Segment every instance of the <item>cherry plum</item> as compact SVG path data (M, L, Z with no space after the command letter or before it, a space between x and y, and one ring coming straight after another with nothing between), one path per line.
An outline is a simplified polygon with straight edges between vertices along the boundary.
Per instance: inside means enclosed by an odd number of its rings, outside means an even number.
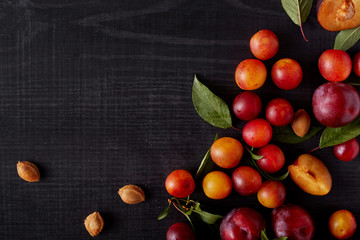
M237 118L241 120L248 121L254 119L260 114L262 107L262 103L260 97L256 94L252 92L246 91L237 95L233 102L232 109L233 107L233 111Z
M168 230L166 236L166 240L195 240L195 234L191 227L187 224L185 223L180 222L173 224Z
M267 74L267 71L265 66L260 60L254 59L247 59L243 61L237 66L235 73L235 79L237 84L241 89L246 90L254 90L260 88L265 82Z
M329 49L322 53L319 58L318 63L319 70L321 74L326 80L331 81L344 81L350 75L352 67L352 64L350 56L344 51L343 50Z
M212 199L223 199L227 197L231 192L232 188L232 184L231 180L229 176L223 172L219 171L214 171L209 173L204 177L202 185L203 186L203 190L206 196Z
M273 144L269 144L257 150L257 155L262 156L264 156L262 158L256 161L257 165L264 171L268 173L274 173L280 170L284 165L285 161L285 157L282 150L277 146Z
M275 126L284 126L290 123L292 120L294 116L294 111L292 106L288 100L281 98L277 98L272 100L271 100L268 104L266 108L266 118L270 123L271 124Z
M222 137L224 138L217 139L213 144L211 147L210 153L211 157L215 163L219 166L223 168L232 168L239 164L243 154L243 147L240 141L230 137Z
M259 31L253 35L250 41L250 47L251 51L255 57L261 60L267 60L275 56L278 51L279 47L279 41L277 37L274 32L271 31L266 29L264 29Z
M335 155L339 160L344 161L350 161L352 160L358 155L359 151L359 145L358 141L354 138L345 142L334 146L333 150Z
M272 128L271 126L266 120L262 119L256 119L249 121L244 127L242 133L243 138L246 143L250 146L256 148L262 147L269 143L272 137Z
M254 169L250 167L246 166L241 166L234 170L234 171L232 175L232 181L234 188L239 194L243 196L247 196L253 194L255 194L260 188L262 184L262 182L261 175Z
M288 58L284 58L277 61L273 66L271 72L271 77L275 85L281 89L285 90L289 90L294 89L301 83L303 74L302 69L299 63L296 61L292 59Z
M194 180L192 176L189 172L185 170L180 169L174 171L168 175L166 179L165 184L166 189L170 195L180 198L184 198L192 194L195 188L195 184Z

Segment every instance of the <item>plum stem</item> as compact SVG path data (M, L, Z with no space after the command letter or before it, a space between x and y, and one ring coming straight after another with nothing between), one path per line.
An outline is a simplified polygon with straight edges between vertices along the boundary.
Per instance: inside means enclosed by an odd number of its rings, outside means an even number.
M173 206L177 209L180 213L185 214L177 205L176 203L172 201Z
M242 130L241 128L238 128L234 126L231 127L234 129L239 131L243 131Z
M299 24L302 35L305 41L308 42L308 41L305 36L302 26L302 21L301 16L300 5L299 0L297 0L298 10L299 20Z
M187 211L185 207L181 205L179 204L181 203L176 204L172 199L171 201L172 203L175 208L187 218L190 223L191 226L193 230L195 230L194 226L189 216L184 211L180 209L178 205L179 205Z

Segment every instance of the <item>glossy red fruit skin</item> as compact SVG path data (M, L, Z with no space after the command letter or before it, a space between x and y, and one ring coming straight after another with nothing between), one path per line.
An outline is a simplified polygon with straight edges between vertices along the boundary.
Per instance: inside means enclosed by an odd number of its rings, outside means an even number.
M284 126L290 123L292 120L294 116L294 111L292 106L288 100L281 98L277 98L270 101L267 106L265 115L268 122L274 126Z
M271 216L272 220L272 227L275 234L278 238L287 236L289 240L309 240L313 239L314 233L314 223L309 213L303 208L297 205L291 204L286 204L288 205L283 205L277 208L273 209Z
M185 170L180 169L174 171L167 176L165 183L166 190L167 190L169 194L175 197L180 198L184 198L192 194L195 188L195 184L194 180L192 176L189 172Z
M351 161L358 155L359 151L359 145L358 141L354 138L350 140L341 144L335 145L333 149L335 155L339 160L344 161Z
M194 240L196 239L195 234L191 227L187 224L180 222L173 224L168 230L166 236L166 240Z
M353 70L356 75L360 77L360 52L358 52L353 58Z
M241 166L234 170L233 174L232 175L232 181L234 189L242 196L246 196L254 194L259 190L262 184L262 179L260 174L254 169L250 167L246 166Z
M286 90L291 90L296 88L301 83L303 75L302 69L299 63L296 61L292 59L288 58L284 58L277 61L273 66L271 72L271 77L275 85L281 89Z
M238 208L234 209L227 214L222 221L220 227L220 235L222 240L259 240L261 237L261 231L266 228L266 223L264 219L261 214L254 210L253 209L244 207L245 208Z
M273 131L271 126L266 120L262 119L256 119L249 121L244 127L242 133L243 138L246 143L250 146L256 148L262 147L269 143L270 139L271 141Z
M284 165L285 161L285 157L282 150L277 146L273 144L269 144L259 149L256 154L264 157L256 161L257 165L264 171L268 173L274 173L280 170Z
M278 51L279 47L279 41L277 37L274 32L271 31L266 29L263 29L254 34L250 40L250 47L251 51L255 57L261 60L267 60L275 56Z
M254 119L260 114L262 107L262 103L260 97L256 94L252 92L246 91L237 95L233 102L232 108L235 115L235 116L241 120L248 121Z
M329 49L322 53L319 58L318 63L319 70L321 74L326 80L338 82L339 81L343 81L350 75L352 67L352 64L350 56L344 51L342 50Z
M360 111L360 97L358 93L354 87L348 84L340 82L328 82L318 87L314 92L312 100L313 112L316 118L319 122L325 126L330 127L341 127L349 123L355 119L359 115Z

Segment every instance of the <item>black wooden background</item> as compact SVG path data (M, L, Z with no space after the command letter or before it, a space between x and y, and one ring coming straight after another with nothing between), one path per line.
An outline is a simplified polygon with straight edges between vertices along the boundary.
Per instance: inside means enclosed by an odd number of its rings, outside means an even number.
M326 31L318 24L314 8L303 28L309 42L304 41L299 30L282 9L280 0L141 0L2 0L0 6L0 239L91 239L83 224L86 215L99 210L105 221L104 230L96 239L165 239L167 228L177 221L186 221L184 217L173 209L165 220L157 221L157 216L167 205L168 194L164 186L165 177L175 169L186 169L194 173L216 134L241 138L240 131L218 129L204 122L197 114L192 104L191 91L194 74L198 74L200 80L230 104L235 96L241 92L234 80L234 71L239 62L247 58L253 58L249 48L249 40L254 33L265 28L275 31L280 41L280 50L274 58L265 62L269 72L275 60L286 57L295 58L304 69L303 81L297 89L289 91L277 89L269 77L263 87L257 91L265 104L272 98L283 97L290 101L295 109L304 108L311 112L311 98L316 87L325 82L318 72L317 59L324 50L332 48L336 33ZM288 190L287 201L307 208L315 220L316 234L315 239L332 239L327 226L328 219L333 211L344 208L352 211L360 220L360 195L360 158L345 164L334 157L330 147L313 153L327 164L333 178L333 188L327 196L319 197L305 194L289 178L284 182ZM202 192L200 181L192 198L202 202L206 210L224 215L234 207L247 206L257 209L268 219L271 211L259 205L255 196L241 197L234 192L225 200L209 200ZM137 205L125 205L117 194L118 188L127 184L137 184L145 190L147 201ZM40 183L27 183L19 178L16 171L16 162L30 160L39 166L41 174ZM318 146L319 135L304 143L295 145L280 144L286 154L286 166L300 155ZM200 226L199 239L211 239L204 232L210 232ZM351 57L359 48L358 44L349 51ZM360 239L359 231L353 239Z

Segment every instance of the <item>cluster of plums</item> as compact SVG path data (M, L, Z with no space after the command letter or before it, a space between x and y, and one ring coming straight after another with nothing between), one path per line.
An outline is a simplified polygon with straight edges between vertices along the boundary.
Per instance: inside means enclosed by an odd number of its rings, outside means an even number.
M322 53L318 61L318 67L321 74L329 82L321 85L314 91L312 102L314 117L323 125L329 127L342 127L356 119L360 113L360 98L358 93L354 87L346 83L341 82L348 78L352 70L358 76L360 76L360 53L357 53L352 60L348 54L342 50L329 49ZM275 56L279 48L279 41L275 34L269 30L260 30L250 39L250 48L253 55L259 59L248 59L241 62L238 66L235 73L235 80L239 87L244 90L252 90L260 88L265 82L267 73L265 65L259 60L267 60ZM260 114L262 107L262 103L260 97L252 92L245 91L241 93L234 99L232 108L235 116L244 121L250 121L244 128L243 137L246 143L253 147L259 147L261 140L264 142L271 140L271 126L262 120L254 119ZM278 60L273 66L271 72L271 77L276 86L284 90L294 89L302 82L302 69L299 63L292 59L286 58ZM294 116L294 111L290 103L286 99L278 98L269 102L265 111L266 120L273 126L283 126L289 124ZM337 158L343 161L351 161L359 154L359 145L356 139L352 139L349 141L334 147L334 153ZM263 135L253 133L257 129L263 131ZM259 136L257 140L254 135Z
M265 66L261 60L267 60L275 56L279 48L279 41L276 35L270 30L263 29L253 35L250 41L250 50L257 59L247 59L241 62L237 67L235 73L235 79L238 86L244 90L254 90L259 88L264 84L267 77L267 71ZM289 58L285 58L277 61L273 66L271 70L271 77L275 85L284 90L288 90L295 89L301 82L303 73L300 64L294 60Z
M318 63L319 70L321 74L328 82L318 87L313 94L312 103L314 116L322 125L333 128L345 126L356 119L360 113L360 98L358 93L354 87L346 83L341 82L348 78L352 69L357 76L360 76L360 53L357 53L354 57L352 61L349 55L344 51L330 49L323 52L319 58ZM351 161L359 154L359 145L356 139L352 139L334 147L334 153L337 158L343 161Z
M286 196L286 191L284 186L281 182L269 180L263 183L261 176L258 171L248 166L238 166L233 172L231 178L225 173L221 171L212 171L205 176L202 183L203 190L206 196L212 199L222 199L228 196L234 187L235 191L243 196L248 196L253 194L257 194L257 198L262 205L268 208L274 208L283 204ZM241 142L236 139L229 137L224 137L215 141L211 147L210 152L211 158L219 167L228 169L231 168L235 168L240 162L244 151ZM285 158L282 150L277 146L273 144L267 144L259 147L257 154L262 156L262 158L256 161L258 167L267 173L273 173L278 171L284 166ZM266 120L258 119L264 121Z
M268 180L263 183L261 176L257 170L248 166L238 166L244 153L244 147L239 140L229 137L222 137L213 143L210 150L211 159L220 167L226 169L235 168L230 178L224 171L214 171L207 173L202 182L202 187L206 196L212 199L222 199L228 196L234 187L236 192L243 196L257 194L257 198L260 204L268 208L272 208L272 229L277 238L288 236L288 240L311 240L314 235L314 224L312 218L306 210L299 206L291 204L284 204L286 193L284 185L279 181ZM302 108L294 114L294 110L290 102L282 98L277 98L270 101L265 108L265 119L258 118L262 108L262 102L259 96L253 92L245 91L234 98L232 108L234 113L240 120L247 121L242 130L242 138L247 145L252 148L257 148L256 155L263 157L255 161L259 168L266 173L271 174L277 172L284 167L285 159L283 152L278 146L269 143L273 135L272 126L284 126L294 122L299 114L309 122L304 131L297 131L292 127L296 135L303 137L308 130L310 123L310 117ZM348 84L340 82L347 79L352 69L360 77L360 53L356 55L352 61L346 52L339 50L326 50L319 58L318 65L321 75L329 82L318 87L314 93L312 101L314 117L323 125L329 127L343 127L358 117L360 112L360 97L355 88ZM265 82L267 75L266 67L261 60L267 60L275 56L279 48L279 40L271 30L261 30L252 36L250 43L251 52L258 59L248 59L241 62L236 68L235 79L238 86L244 90L254 90L260 88ZM299 187L306 192L313 195L326 195L332 187L332 179L328 170L323 162L310 154L301 154L298 159L288 166L290 176ZM220 235L223 240L248 239L260 239L262 230L267 226L261 214L252 209L243 207L234 209L223 218L220 229ZM302 69L299 63L292 59L286 58L278 61L272 66L271 77L276 86L284 90L294 89L302 82ZM184 198L192 194L195 188L195 183L192 176L187 170L178 169L169 174L164 185L168 193L178 198ZM346 210L339 210L332 214L329 221L329 229L333 236L339 239L348 239L353 235L356 229L356 222L352 213ZM343 161L351 161L359 154L359 144L355 138L334 147L334 153L337 158ZM170 227L167 233L167 240L184 239L196 239L190 225L177 223Z

